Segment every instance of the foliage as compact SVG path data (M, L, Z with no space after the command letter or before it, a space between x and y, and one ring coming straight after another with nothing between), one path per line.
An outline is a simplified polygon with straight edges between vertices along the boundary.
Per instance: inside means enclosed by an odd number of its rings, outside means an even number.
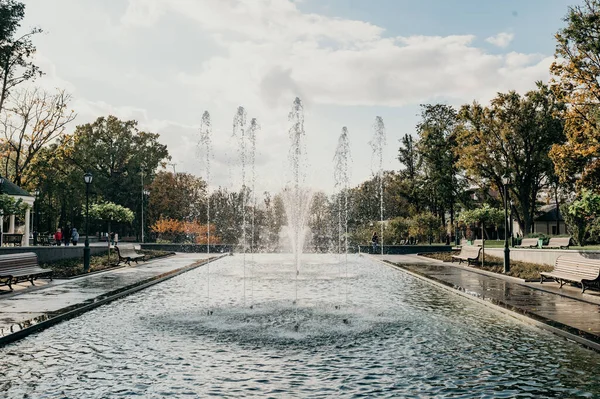
M25 210L27 209L28 205L24 203L22 199L16 199L6 194L0 194L0 215L20 215L24 214Z
M394 244L398 244L402 240L406 240L409 236L411 224L411 220L407 218L398 217L390 220L389 223L389 233L390 237L389 240Z
M433 213L429 212L422 212L424 213L417 214L412 217L409 229L410 235L422 241L431 239L440 232L441 225L439 219Z
M595 232L596 220L600 220L598 217L600 214L600 195L586 189L582 189L577 199L569 204L563 204L561 210L567 229L572 236L577 245L581 246L585 245L587 236L591 231Z
M160 219L193 220L206 219L206 184L202 179L187 173L176 173L161 171L155 177L152 183L149 187L150 194L148 208L148 216L149 224L152 224Z
M315 252L324 252L328 251L333 243L335 243L337 249L338 240L332 238L334 237L332 225L336 219L332 211L332 206L326 194L322 192L318 192L313 195L310 208L310 215L308 225L311 231L311 244ZM342 250L346 247L344 243Z
M120 205L110 202L104 202L106 203L94 204L90 205L90 217L101 220L109 222L124 223L131 223L134 218L134 213L129 209Z
M483 206L478 208L469 210L465 210L460 214L459 219L463 222L467 224L473 225L477 225L481 223L488 225L500 225L504 223L504 212L499 209L490 207L488 204L484 204Z
M458 173L455 163L455 153L456 141L457 112L453 107L442 104L427 104L421 106L421 120L417 127L417 132L420 138L417 146L422 160L424 177L422 195L428 198L431 211L440 217L441 224L445 225L446 211L449 211L452 224L454 217L454 207L458 193L462 188L458 177Z
M34 64L32 60L36 51L31 39L35 35L43 31L38 28L33 28L20 35L17 34L25 14L25 5L19 1L13 0L0 0L0 113L4 108L4 104L7 97L13 88L26 81L42 75L39 67Z
M539 82L537 90L531 91L522 96L515 92L499 93L488 108L476 103L463 106L459 114L461 122L457 137L457 147L458 165L466 170L467 174L481 187L492 186L503 196L502 177L508 173L512 182L508 189L515 204L515 217L524 232L530 231L533 221L537 195L550 181L553 171L553 166L548 154L551 146L564 140L562 120L557 116L564 108L563 104L557 100L549 89Z
M597 189L600 182L600 143L600 132L598 128L600 93L600 0L585 0L582 5L570 7L565 20L568 25L556 34L557 43L555 55L556 59L550 68L553 74L552 89L561 100L569 104L565 119L566 143L558 143L552 148L551 156L555 164L555 170L561 181L568 184L576 183L577 187Z
M162 242L190 242L198 244L207 244L208 238L208 233L209 229L207 224L203 224L193 221L184 221L167 218L160 218L151 226L151 230L158 234L158 239ZM215 226L211 224L210 229L210 244L220 244L221 242L220 237L217 236Z

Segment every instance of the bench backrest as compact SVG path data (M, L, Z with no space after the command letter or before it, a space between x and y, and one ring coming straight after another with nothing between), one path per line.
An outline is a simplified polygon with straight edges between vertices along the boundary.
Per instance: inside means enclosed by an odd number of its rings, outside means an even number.
M463 257L467 257L471 259L477 259L479 256L481 251L481 247L471 246L462 246L461 249L460 256Z
M463 238L463 239L460 240L460 245L463 246L468 245L468 240L467 240Z
M12 234L6 233L2 234L3 243L21 243L23 235L21 234Z
M570 241L571 237L551 237L547 246L552 247L567 247L570 245Z
M476 239L475 241L474 239L473 245L476 246L483 246L483 239Z
M527 247L538 246L539 241L538 238L523 238L521 242L520 246Z
M593 280L599 277L600 273L600 259L590 259L579 256L567 255L561 255L556 260L553 272L558 272L565 273L581 277L582 279Z
M116 247L118 251L121 256L136 256L141 255L137 253L133 244L123 244L116 246Z
M3 270L11 270L20 269L38 266L37 254L29 252L31 253L18 253L12 254L0 255L0 273L1 275Z

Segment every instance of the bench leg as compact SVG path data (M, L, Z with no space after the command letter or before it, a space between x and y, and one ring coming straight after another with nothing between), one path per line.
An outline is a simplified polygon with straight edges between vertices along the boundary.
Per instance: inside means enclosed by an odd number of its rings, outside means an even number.
M564 280L560 280L559 283L560 284L559 289L562 289L562 287L565 283L565 282Z
M586 289L586 286L583 282L582 284L582 289L581 293L583 294L584 293Z

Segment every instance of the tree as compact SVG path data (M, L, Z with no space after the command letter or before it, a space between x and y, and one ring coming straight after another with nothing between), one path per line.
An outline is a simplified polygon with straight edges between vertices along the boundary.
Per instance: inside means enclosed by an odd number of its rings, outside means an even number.
M576 243L581 246L585 246L586 237L600 214L600 195L591 191L586 189L582 189L577 199L569 205L564 204L562 210L565 221L566 227Z
M90 217L107 222L108 233L111 233L111 223L131 223L134 218L134 213L129 209L111 202L107 202L103 203L90 205Z
M488 108L476 103L463 106L459 114L461 124L457 130L457 147L458 165L466 170L468 176L481 187L495 187L503 197L503 189L502 177L507 174L511 177L510 194L515 203L515 216L524 233L530 231L533 221L537 195L540 190L550 183L553 170L553 165L548 154L553 145L564 141L563 123L558 115L565 108L545 85L538 83L538 90L531 91L522 96L513 91L505 94L499 93Z
M311 231L311 243L315 252L326 252L330 249L332 236L332 225L334 221L334 217L332 213L332 206L326 194L322 192L318 192L313 195L310 207L310 214L308 224Z
M419 152L417 149L417 143L414 143L412 135L406 134L400 141L401 145L398 151L398 160L404 167L404 169L400 171L400 175L406 183L407 187L405 191L409 201L414 207L416 212L420 213L421 196L419 190L419 179L421 170L422 162Z
M457 170L455 164L456 158L454 150L456 146L455 139L455 131L457 124L457 112L453 107L443 104L427 105L421 105L421 121L417 126L417 131L420 138L417 147L423 163L424 175L424 190L429 198L431 211L440 216L441 224L446 225L445 211L449 210L451 223L454 223L454 207L457 197L457 193L460 189Z
M144 184L151 184L156 170L159 166L165 166L170 157L166 146L159 142L159 134L137 130L137 121L122 121L113 116L98 118L94 123L77 126L74 133L62 136L57 149L61 153L57 155L64 161L62 167L77 171L80 177L84 172L91 172L94 176L93 190L101 195L101 199L119 204L128 208L137 210L137 215L141 218L142 202L142 174L144 179ZM140 228L141 223L135 223L136 228Z
M434 235L440 231L440 223L439 218L430 212L425 212L418 214L414 215L411 219L409 227L409 231L410 235L421 240L425 240L426 239L430 241L432 240Z
M32 61L36 49L31 40L34 35L43 32L38 28L33 28L21 36L16 36L25 14L25 4L14 0L0 0L0 112L3 110L5 101L11 90L18 85L26 81L42 75L42 73L39 69Z
M466 210L462 212L459 218L461 221L468 225L481 225L482 233L482 240L483 246L482 253L482 265L485 261L485 226L494 225L498 226L504 222L504 212L499 209L490 207L487 203L477 209Z
M600 133L598 125L600 101L600 0L585 0L582 5L571 7L565 19L568 25L556 34L557 43L554 62L551 67L551 71L554 75L551 86L558 98L569 105L565 117L566 143L555 143L550 154L555 165L555 170L562 183L575 184L579 188L589 188L597 190L600 182L600 163L597 159L600 155Z
M10 95L8 105L5 110L0 116L0 124L4 131L4 138L0 138L0 144L6 149L4 163L4 175L8 177L16 184L20 186L26 186L31 182L32 176L30 169L31 165L42 148L64 133L66 126L75 119L76 113L68 108L71 96L61 89L55 94L51 94L43 90L37 89L26 89Z
M205 221L206 217L206 183L201 179L187 173L175 173L163 171L158 173L149 187L150 194L150 198L148 206L148 220L150 225L162 218L168 218L178 220L196 221L200 220Z
M27 204L23 203L23 199L16 199L6 194L0 194L0 223L2 220L2 215L20 215L24 213L28 206Z

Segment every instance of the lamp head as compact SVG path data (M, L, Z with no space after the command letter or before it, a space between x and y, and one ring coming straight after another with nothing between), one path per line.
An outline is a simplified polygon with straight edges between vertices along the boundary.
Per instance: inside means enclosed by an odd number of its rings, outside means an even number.
M93 175L89 172L84 174L84 182L87 184L91 184L93 179Z
M509 175L505 175L502 177L502 181L504 185L506 185L510 184L510 177Z

